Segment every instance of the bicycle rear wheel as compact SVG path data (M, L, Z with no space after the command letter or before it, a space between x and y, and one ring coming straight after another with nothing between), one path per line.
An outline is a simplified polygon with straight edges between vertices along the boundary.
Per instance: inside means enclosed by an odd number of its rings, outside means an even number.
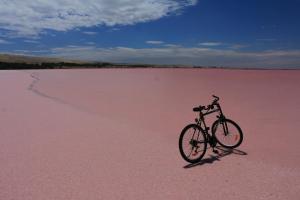
M242 143L243 139L243 134L241 128L233 121L229 119L225 119L221 121L219 120L215 121L212 127L212 133L213 135L217 140L220 145L227 148L235 148L239 146Z
M182 130L179 140L179 148L181 155L185 161L192 163L196 163L200 161L204 155L206 151L207 146L207 142L203 131L198 125L194 124L191 124L187 126Z

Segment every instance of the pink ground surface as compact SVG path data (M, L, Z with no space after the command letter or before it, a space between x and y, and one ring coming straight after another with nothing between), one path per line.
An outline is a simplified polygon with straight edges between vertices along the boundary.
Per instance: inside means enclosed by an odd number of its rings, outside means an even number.
M300 199L300 117L300 71L215 70L199 69L95 69L87 70L0 71L0 123L0 200L56 199L92 200L99 199L276 199ZM192 122L196 115L192 111L192 107L200 104L205 105L211 101L211 93L221 97L221 104L227 117L236 121L244 131L244 141L237 151L219 156L208 150L202 162L194 166L189 166L180 156L178 148L178 140L180 132L185 125Z

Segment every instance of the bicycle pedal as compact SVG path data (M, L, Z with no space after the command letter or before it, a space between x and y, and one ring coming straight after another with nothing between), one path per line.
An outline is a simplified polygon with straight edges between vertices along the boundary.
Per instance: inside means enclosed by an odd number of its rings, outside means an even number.
M212 149L213 153L219 154L219 151L214 149L213 150Z

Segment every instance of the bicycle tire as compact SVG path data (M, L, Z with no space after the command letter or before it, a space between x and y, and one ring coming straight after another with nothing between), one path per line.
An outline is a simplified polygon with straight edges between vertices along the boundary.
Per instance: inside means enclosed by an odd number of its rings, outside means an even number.
M179 138L179 147L180 153L184 160L190 163L196 163L200 161L204 155L206 151L207 147L207 140L204 132L201 127L195 124L190 124L185 127L182 131ZM186 142L185 137L187 137L190 132L191 130L192 136L193 137L189 140L187 141ZM184 147L189 144L190 146L190 153L188 153ZM192 153L195 150L194 154L197 153L197 156ZM201 147L201 148L200 151L197 150Z
M213 137L215 137L218 143L222 146L228 148L232 148L232 149L237 147L240 146L243 140L243 133L241 129L237 123L232 120L228 119L223 119L225 120L217 120L213 123L212 128L212 133ZM227 130L230 126L230 130L227 131L230 133L227 135L225 135L223 125L221 127L220 124L225 122L227 125ZM231 144L228 144L222 140L224 139L228 141L230 140L228 139L232 139L235 141ZM233 129L237 129L236 130L233 134ZM219 135L219 132L221 132L221 135Z

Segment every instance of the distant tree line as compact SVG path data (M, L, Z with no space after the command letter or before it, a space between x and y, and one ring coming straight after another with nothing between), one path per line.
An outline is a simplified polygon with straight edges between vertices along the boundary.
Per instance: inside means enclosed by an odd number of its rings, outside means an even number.
M15 70L36 69L62 69L83 68L192 68L187 66L165 65L161 65L141 64L118 64L105 62L93 63L78 63L64 62L52 63L48 62L42 63L22 63L4 62L0 62L0 70ZM195 68L203 68L200 66L192 66ZM218 68L216 67L210 67L213 68Z
M59 69L78 68L102 68L113 67L114 65L110 63L104 63L106 62L100 63L69 63L65 62L53 63L38 63L34 64L30 63L16 63L0 62L0 70L9 70L28 69Z

